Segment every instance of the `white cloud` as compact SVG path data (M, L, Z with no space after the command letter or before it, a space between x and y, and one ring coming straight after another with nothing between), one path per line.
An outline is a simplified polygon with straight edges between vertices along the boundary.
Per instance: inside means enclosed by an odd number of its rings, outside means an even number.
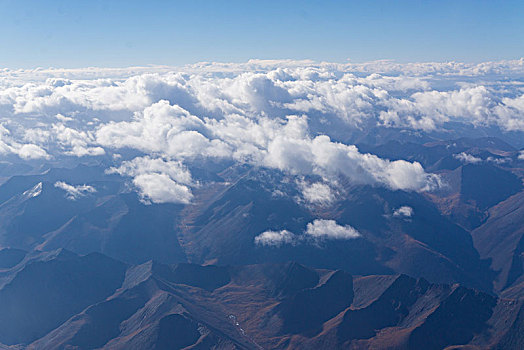
M524 150L522 150L519 152L518 159L520 160L524 160Z
M87 185L78 185L76 186L68 184L62 181L59 181L54 184L54 186L63 190L66 192L66 198L70 199L71 200L75 200L79 198L87 195L87 194L96 192L96 189L94 187Z
M422 191L434 189L439 186L439 176L426 173L421 165L417 162L411 163L403 160L393 161L384 160L374 155L360 153L355 146L334 142L326 135L318 136L312 139L307 134L307 118L290 117L285 125L274 134L274 139L269 141L263 162L266 166L275 168L295 174L302 175L315 174L333 180L342 174L355 183L366 184L377 184L394 189Z
M299 181L298 185L302 193L303 198L308 202L314 204L326 205L332 203L335 199L335 195L329 185L325 184L326 183L317 182L310 184L304 181Z
M508 157L503 158L499 158L490 156L485 160L487 161L496 164L500 165L503 164L509 163L511 162L511 158L506 158Z
M328 136L318 136L312 139L309 135L307 117L289 116L284 119L276 118L271 119L263 117L256 119L237 116L227 117L221 120L209 119L201 119L176 106L172 106L166 101L160 101L135 116L135 120L131 122L110 123L101 127L97 132L97 138L103 146L116 148L131 147L146 152L181 160L199 157L229 158L259 166L265 166L298 175L314 174L334 178L342 174L359 183L378 183L394 189L413 190L429 190L438 186L437 176L425 173L420 164L401 161L390 162L371 155L361 155L356 147L332 142Z
M50 157L46 151L42 148L36 145L32 144L24 144L22 145L13 147L13 153L16 153L20 158L25 159L49 159Z
M439 187L439 176L427 173L418 162L392 161L363 153L347 142L348 136L378 126L430 131L445 129L448 123L459 123L474 127L497 127L504 131L524 132L524 97L521 79L524 75L524 59L519 60L469 64L454 62L401 64L390 61L378 61L359 64L284 60L251 60L245 63L201 63L184 67L152 67L18 70L0 69L0 154L17 154L24 159L47 159L64 156L83 157L98 156L128 148L142 152L151 159L167 159L178 164L174 167L176 173L195 158L212 158L233 160L239 163L272 168L300 176L318 175L323 181L302 191L304 199L312 203L330 202L333 196L336 181L341 175L354 183L368 184L402 190L424 191ZM164 169L145 172L118 172L131 178L144 199L187 203L191 198L191 183ZM158 186L147 186L143 174L157 184L164 183L171 190L162 192ZM187 168L183 173L190 177Z
M453 157L462 162L466 164L471 163L473 164L481 162L482 160L481 158L473 156L473 155L463 152L453 155Z
M133 184L138 188L139 192L146 200L150 200L154 203L181 203L186 204L190 202L193 197L191 191L188 187L175 182L167 174L157 173L153 173L149 174L142 174L134 177Z
M49 159L50 155L41 147L35 144L31 143L20 143L14 140L12 136L10 131L0 124L0 154L8 154L10 153L18 155L21 158L25 160L38 159Z
M155 65L118 68L103 68L97 67L75 68L0 69L0 77L20 83L31 81L44 81L48 80L56 85L62 84L68 80L124 79L133 76L149 73L155 73L184 72L192 74L197 73L222 73L237 74L245 72L257 72L279 70L317 69L324 71L354 72L371 74L376 73L388 75L402 75L418 77L431 75L439 77L458 76L472 77L479 76L516 76L524 74L524 58L519 59L477 63L447 62L441 62L399 63L392 60L382 60L360 63L349 62L345 63L317 62L310 60L268 60L252 59L243 63L201 62L180 67Z
M284 244L293 244L296 240L296 236L288 230L282 230L280 231L266 231L256 236L254 240L255 244L265 246L272 246L279 247Z
M257 245L279 247L285 244L295 245L300 243L313 244L319 240L327 239L332 240L347 240L361 237L361 234L355 229L348 225L343 226L337 224L335 220L317 219L307 225L306 229L302 235L297 235L287 230L273 231L266 231L256 236L253 242Z
M108 172L129 176L136 176L148 173L164 173L177 182L188 185L192 184L192 180L191 175L181 162L165 160L161 158L153 158L145 156L147 157L137 157L130 161L126 161L122 162L121 166L117 168L111 168Z
M327 220L317 219L312 222L307 224L305 234L311 237L323 239L352 239L357 238L361 236L359 232L351 226L347 225L343 226L339 225L333 220Z
M402 206L400 207L394 211L393 216L396 217L412 217L414 213L414 211L412 207L406 206Z
M156 203L181 203L186 204L190 202L193 197L190 187L194 185L190 173L187 169L181 162L166 160L160 158L138 157L130 161L125 161L118 167L109 169L108 173L117 173L124 176L129 176L133 177L133 183L144 200Z
M132 121L125 121L116 123L112 122L101 126L96 133L97 140L102 146L112 148L121 148L125 147L134 148L145 152L161 154L181 159L202 156L227 156L229 152L228 147L220 140L210 140L202 134L208 133L207 125L202 120L176 105L172 106L164 99L144 109L143 112L136 113Z
M90 131L82 131L67 127L63 124L53 124L51 130L52 134L58 145L63 148L65 154L79 157L86 156L96 156L105 154L105 150L96 144L93 133Z

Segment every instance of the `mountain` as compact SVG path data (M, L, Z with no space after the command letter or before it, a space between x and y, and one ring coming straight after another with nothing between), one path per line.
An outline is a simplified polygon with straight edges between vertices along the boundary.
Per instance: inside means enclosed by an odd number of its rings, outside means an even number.
M476 242L481 226L490 227L493 208L523 192L522 175L517 149L496 138L465 138L446 141L404 142L394 140L382 145L359 145L360 149L386 158L419 161L428 169L433 169L442 179L441 189L425 193L395 190L377 186L356 184L341 178L336 189L336 200L325 203L307 203L297 183L312 183L323 179L313 177L298 179L293 175L277 170L217 161L213 162L195 161L191 168L198 184L193 190L191 205L148 202L130 190L130 184L120 176L107 174L103 165L81 165L71 168L51 168L42 174L14 176L0 186L0 246L27 250L50 250L65 248L80 254L99 252L128 263L137 264L153 259L165 263L188 262L200 264L255 264L293 260L316 268L343 269L355 275L402 273L440 283L459 283L488 292L499 292L502 288L493 282L502 273L498 264L487 261L492 258L486 251L494 248L493 244L481 247ZM311 239L304 234L308 225L317 219L333 220L339 225L350 225L360 234L353 239ZM286 230L298 237L295 241L277 245L255 244L255 237L266 231ZM88 186L91 190L72 195L56 183L64 183L74 187ZM516 282L521 274L517 260L510 279ZM409 208L409 216L396 214L398 208ZM473 163L459 159L461 154L471 155ZM520 255L504 250L504 257Z
M131 179L108 173L106 164L75 165L69 168L52 165L19 169L0 184L0 342L4 348L55 349L173 349L347 348L436 349L519 349L523 343L524 251L524 162L515 148L493 137L447 140L411 135L409 139L393 138L382 144L359 144L360 150L386 158L416 160L439 176L441 186L430 191L401 190L340 177L331 182L317 175L301 176L281 170L218 160L211 162L197 159L187 164L193 180L191 203L157 203L138 193ZM272 240L259 239L265 232Z
M138 265L126 265L101 254L77 255L64 249L51 252L31 253L14 267L2 271L2 283L0 287L0 302L1 343L27 349L60 349L64 348L87 349L189 349L332 348L381 348L386 345L396 349L435 349L468 344L471 349L500 346L506 349L517 349L523 340L521 331L524 308L522 301L503 299L455 284L436 284L403 275L387 275L353 276L341 270L312 269L296 263L266 264L222 267L210 265L204 266L184 263L168 265L151 261ZM38 291L39 298L31 297Z
M174 228L174 219L181 206L169 204L159 205L147 205L135 194L125 190L125 184L120 177L105 174L101 166L78 166L71 169L54 168L41 175L16 176L0 186L0 246L30 250L36 248L40 250L50 250L64 248L83 254L94 252L101 252L121 260L134 263L140 263L154 258L168 263L186 260L184 252L180 248ZM64 181L69 186L89 186L90 192L71 194L56 184Z
M0 250L0 269L10 268L16 265L26 256L27 252L24 251L19 249L9 248L4 249Z
M264 187L268 183L285 183L290 181L284 177L258 170L257 172L249 172L228 187L204 187L195 193L195 201L206 204L190 206L182 212L181 240L191 262L200 263L236 264L240 261L246 264L292 260L315 267L335 269L342 268L353 274L405 273L439 282L460 282L490 291L490 269L481 259L468 232L440 213L433 203L420 194L374 187L348 185L340 201L331 206L312 210L296 202L293 190L282 188L292 193L286 196L274 197L272 186ZM300 234L315 217L334 220L341 225L352 225L362 236L352 240L324 240L320 242L291 244L279 246L258 246L254 244L255 236L267 230L287 230ZM394 216L394 211L403 206L409 206L414 213L411 217Z
M491 261L491 268L499 273L494 282L495 289L499 291L509 288L523 281L524 271L524 192L520 192L514 195L492 207L489 211L489 218L480 226L471 232L477 249L482 257ZM519 293L524 297L524 288Z
M122 283L126 268L124 264L100 254L94 253L81 257L65 250L61 249L51 252L28 254L23 260L10 269L0 272L0 342L8 345L20 343L26 343L43 336L86 307L104 299L114 292Z

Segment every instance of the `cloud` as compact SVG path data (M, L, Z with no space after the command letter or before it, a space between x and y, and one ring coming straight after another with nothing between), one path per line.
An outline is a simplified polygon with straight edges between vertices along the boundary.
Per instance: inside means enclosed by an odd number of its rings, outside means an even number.
M465 164L476 164L484 161L489 162L499 165L504 164L511 162L511 158L503 157L496 157L490 156L488 157L484 160L482 158L469 154L465 152L460 152L462 153L455 154L452 156L456 159L460 161Z
M264 72L276 70L319 69L325 71L332 71L362 73L372 74L377 73L386 75L427 76L445 77L454 76L472 77L485 76L518 76L524 74L524 58L519 59L474 63L452 62L425 62L399 63L392 60L378 60L369 62L357 63L348 62L346 63L316 62L312 60L302 60L280 59L269 60L251 59L243 63L211 62L201 62L180 67L160 65L108 68L95 67L73 68L0 69L0 77L20 83L24 82L54 80L60 85L62 81L73 80L123 79L133 76L156 73L163 74L171 72L202 73L210 74L222 73L237 74L247 72Z
M12 136L10 131L0 124L0 154L15 154L21 158L25 160L40 159L51 159L50 155L41 147L35 144L29 143L20 143L14 140Z
M118 167L114 167L108 170L109 173L117 173L121 175L133 177L132 182L140 195L145 201L150 201L154 203L176 203L189 204L193 196L190 187L196 185L192 180L191 174L181 162L175 161L165 160L161 158L137 157L130 161L125 161Z
M312 222L307 224L307 227L305 233L307 235L314 238L327 239L342 239L344 240L357 238L361 236L359 232L351 226L347 225L343 226L339 225L333 220L327 220L317 219Z
M288 230L282 230L280 231L266 231L262 233L255 237L254 241L256 245L279 247L285 244L293 244L296 240L296 236Z
M137 188L142 197L155 203L179 203L188 204L193 197L190 189L186 186L177 183L171 179L168 175L160 173L153 173L151 174L142 174L135 177L134 176L133 183Z
M298 184L300 190L301 190L303 198L309 203L322 205L326 205L332 203L335 199L335 195L330 187L326 183L317 182L310 184L304 181L299 181Z
M412 217L414 213L414 211L412 207L406 206L402 206L400 207L394 211L393 216L396 217Z
M64 190L66 193L66 197L70 200L75 200L81 197L83 197L90 193L93 193L97 191L94 187L87 185L76 185L78 186L71 185L61 181L58 181L53 185L57 188Z
M471 163L473 164L481 162L482 160L481 158L473 156L473 155L463 152L453 155L454 158L466 164Z
M387 187L394 190L427 191L440 187L440 177L426 172L420 163L401 160L392 161L361 152L352 143L373 128L399 128L414 131L458 131L457 123L468 129L488 127L518 133L524 133L524 94L521 80L524 76L524 59L518 60L469 64L459 62L402 64L390 61L378 61L359 64L285 60L253 60L243 63L202 63L181 67L154 66L150 67L67 69L0 70L0 154L14 154L24 159L60 159L64 157L98 157L131 149L150 159L160 159L174 166L175 171L161 170L139 171L115 157L112 166L121 176L128 176L145 201L187 203L192 199L191 183L176 176L191 176L188 168L194 160L210 158L275 169L303 178L313 175L323 180L301 190L305 200L311 203L326 203L332 200L341 176L353 183Z
M275 247L280 247L285 244L295 245L300 243L313 244L321 240L351 240L362 236L356 229L348 225L343 226L337 224L335 220L316 219L312 222L307 224L306 228L302 235L297 235L287 230L273 231L271 230L263 232L255 237L254 242L257 245Z
M403 160L393 161L384 160L374 155L360 153L356 146L333 142L326 134L311 139L307 133L307 118L289 117L288 123L275 133L273 140L269 141L263 162L266 166L279 169L294 174L305 175L314 174L333 180L342 175L346 177L355 183L364 184L377 184L394 189L422 191L431 190L439 186L440 180L437 175L426 173L421 165L416 162L411 163Z
M333 142L325 135L311 138L308 131L309 127L307 116L288 116L284 118L273 118L261 117L256 119L237 116L227 117L221 120L209 119L200 119L178 106L172 106L166 101L161 101L136 114L133 121L113 123L101 126L97 132L97 138L102 146L116 148L134 148L144 152L161 155L180 160L187 160L204 157L231 159L244 163L278 169L292 174L303 175L315 174L334 179L338 176L344 175L359 183L381 184L394 189L413 190L419 191L432 189L438 186L437 176L425 173L420 164L403 161L390 162L371 155L360 154L356 147Z
M494 157L490 156L485 160L487 161L496 164L500 165L503 164L509 163L511 162L511 158L503 157L505 158Z
M175 181L188 185L193 183L191 175L181 162L167 160L160 158L153 158L146 156L144 157L137 157L130 161L125 161L117 168L111 168L108 173L116 173L128 176L136 176L148 173L164 173L166 174Z
M49 159L50 157L46 151L42 148L36 145L32 144L22 144L24 145L14 146L12 149L13 153L17 154L20 158L28 160L29 159Z
M59 146L63 149L64 154L80 157L87 156L96 156L105 154L105 150L96 144L93 133L90 131L77 130L67 127L64 124L58 123L52 125L51 134L54 138Z
M112 148L134 148L145 152L161 154L178 158L188 158L200 156L226 156L228 152L227 146L220 140L209 140L205 135L208 131L204 121L176 105L170 105L168 101L162 100L144 109L143 112L136 112L132 121L114 122L102 125L96 132L96 136L98 143L105 147Z

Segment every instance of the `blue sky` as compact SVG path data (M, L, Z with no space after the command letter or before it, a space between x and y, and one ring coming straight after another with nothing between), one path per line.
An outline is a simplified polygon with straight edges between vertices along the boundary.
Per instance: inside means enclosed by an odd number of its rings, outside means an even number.
M360 62L381 59L392 59L402 62L425 61L456 61L477 62L489 60L514 59L524 56L524 1L391 1L205 1L201 0L183 1L57 1L0 0L0 67L16 68L45 67L121 66L155 64L176 65L206 61L239 62L252 58L267 59L286 58Z

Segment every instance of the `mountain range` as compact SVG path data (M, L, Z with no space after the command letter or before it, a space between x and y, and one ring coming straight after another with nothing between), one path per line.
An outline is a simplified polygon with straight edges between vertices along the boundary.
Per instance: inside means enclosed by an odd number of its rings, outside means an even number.
M217 349L306 348L360 349L375 348L408 349L483 349L488 348L517 349L523 346L524 306L521 300L503 298L456 284L434 284L424 279L395 274L383 275L353 276L343 270L313 269L297 263L264 264L235 266L198 265L185 263L166 264L150 261L137 265L126 264L96 252L81 256L64 249L37 253L8 250L0 251L2 267L0 286L0 339L6 349L23 347L29 349Z
M494 136L449 140L399 140L392 138L384 143L357 143L360 152L393 160L401 159L420 163L425 169L439 176L440 186L432 191L408 191L338 178L334 196L315 197L322 178L315 175L298 176L276 169L223 161L196 160L189 165L195 183L191 203L154 203L136 193L125 178L108 171L104 160L61 167L51 162L30 166L15 161L4 163L0 188L0 296L0 342L5 349L260 349L264 348L435 349L521 349L524 345L524 186L524 161L519 150Z

